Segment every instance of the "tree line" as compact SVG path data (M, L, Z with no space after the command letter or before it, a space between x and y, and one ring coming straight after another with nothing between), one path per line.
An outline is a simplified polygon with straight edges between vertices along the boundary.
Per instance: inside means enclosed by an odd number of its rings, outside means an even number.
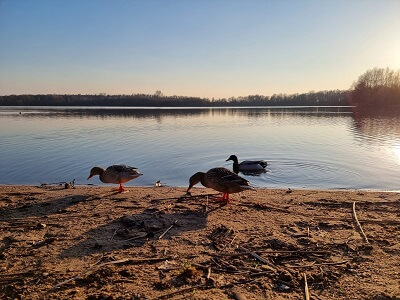
M367 71L359 77L357 81L353 83L352 87L351 87L349 100L350 104L362 107L370 107L372 106L377 107L400 106L400 70L392 70L388 68L374 68Z
M271 96L256 95L252 95L241 97L235 97L214 99L182 96L164 96L160 91L156 91L153 95L147 94L117 95L98 94L94 95L88 94L85 95L79 94L70 95L66 94L12 95L0 96L0 106L110 106L114 107L118 106L125 107L129 106L150 107L194 107L261 106L341 106L352 105L361 107L376 106L384 107L393 105L400 106L400 70L392 70L388 68L375 68L365 72L353 84L349 90L335 90L303 93L299 94L275 94Z
M275 94L271 96L251 95L244 97L235 97L215 99L179 96L165 96L159 93L152 95L143 94L121 95L83 95L79 94L75 95L46 94L42 95L16 95L0 96L0 106L110 106L114 107L119 106L124 107L128 106L151 107L217 107L240 106L340 106L347 105L348 91L336 90L329 91L311 92L299 94Z

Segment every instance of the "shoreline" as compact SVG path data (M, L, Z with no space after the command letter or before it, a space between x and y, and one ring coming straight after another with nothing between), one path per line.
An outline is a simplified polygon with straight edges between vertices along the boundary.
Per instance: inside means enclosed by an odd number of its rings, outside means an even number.
M367 189L359 188L361 189L353 188L315 188L301 187L303 188L295 187L290 187L286 188L280 187L255 187L254 190L271 190L282 191L293 190L301 191L340 192L355 192L378 193L380 192L385 193L400 193L400 189L398 190L392 189L388 190L382 189ZM49 184L45 183L36 185L34 184L12 184L0 183L0 187L29 187L36 188L49 187L62 187L66 182L62 182L58 183L51 183ZM91 188L89 187L98 188L110 188L112 191L113 185L111 184L75 184L75 188L83 187L84 188ZM154 185L128 185L124 184L124 187L129 188L160 188ZM178 189L184 189L188 186L177 186L163 185L160 187ZM200 189L208 189L199 184L194 187Z
M5 298L56 299L179 299L183 298L204 299L232 299L236 293L250 299L298 299L303 297L305 274L311 298L324 299L395 299L399 296L400 244L397 233L400 229L400 193L383 191L313 190L258 189L230 195L232 202L224 206L215 199L216 191L194 186L191 197L182 197L187 189L182 187L125 186L128 192L118 193L111 191L115 186L78 186L66 189L62 186L0 185L0 247L1 283L0 292ZM353 202L360 225L369 241L364 240L353 217L352 206Z

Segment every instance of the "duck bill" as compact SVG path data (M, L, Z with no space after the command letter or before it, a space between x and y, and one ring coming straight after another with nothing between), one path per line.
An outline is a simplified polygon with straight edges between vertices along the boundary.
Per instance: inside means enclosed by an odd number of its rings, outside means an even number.
M94 176L95 175L88 175L90 176L86 179L88 180Z

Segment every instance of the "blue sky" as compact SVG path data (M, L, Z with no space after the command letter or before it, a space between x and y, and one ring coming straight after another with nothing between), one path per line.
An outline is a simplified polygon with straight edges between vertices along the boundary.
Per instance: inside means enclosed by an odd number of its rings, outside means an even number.
M215 98L255 94L270 95L277 93L300 93L314 90L347 89L357 77L370 68L381 67L400 68L400 1L394 0L372 1L364 0L244 1L234 0L214 1L181 0L137 1L67 0L0 0L0 95L52 93L91 93L127 94L140 93L152 94L159 89L166 95L182 95Z

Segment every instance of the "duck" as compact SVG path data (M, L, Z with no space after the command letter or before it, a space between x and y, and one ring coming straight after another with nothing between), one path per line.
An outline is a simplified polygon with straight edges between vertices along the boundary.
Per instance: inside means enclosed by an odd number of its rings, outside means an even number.
M191 176L189 180L189 186L186 193L190 196L190 191L192 187L198 183L200 183L205 187L213 189L219 192L223 193L223 196L217 200L225 201L226 206L230 201L229 194L241 192L246 190L255 189L251 186L249 181L241 177L228 169L221 167L216 167L218 168L213 168L204 173L205 172L198 172Z
M104 183L110 183L119 184L119 188L115 189L120 193L121 193L125 190L122 184L134 179L142 175L137 168L121 164L119 165L111 165L105 169L101 167L94 167L90 170L90 174L87 180L91 178L96 175L99 175L100 180Z
M263 160L257 160L259 161L253 160L247 160L240 163L239 164L238 159L236 155L232 155L225 161L229 161L232 160L233 162L233 172L237 174L240 172L238 171L245 172L257 172L264 171L267 166L267 162Z

